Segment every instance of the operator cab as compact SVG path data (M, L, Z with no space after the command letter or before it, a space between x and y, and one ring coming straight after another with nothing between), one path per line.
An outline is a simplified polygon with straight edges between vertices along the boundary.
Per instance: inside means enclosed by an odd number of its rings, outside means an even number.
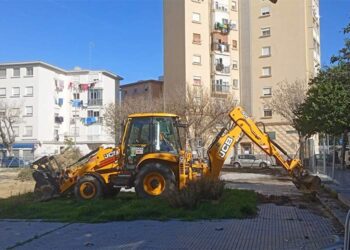
M125 130L126 132L123 141L125 157L125 161L127 169L134 169L142 157L151 153L164 153L171 154L176 156L179 155L181 148L180 138L178 128L178 116L170 114L156 113L151 113L149 114L146 113L142 114L137 114L129 115Z

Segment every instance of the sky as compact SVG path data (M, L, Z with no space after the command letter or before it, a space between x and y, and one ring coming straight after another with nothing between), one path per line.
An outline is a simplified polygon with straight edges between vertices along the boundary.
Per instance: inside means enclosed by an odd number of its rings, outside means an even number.
M104 69L124 77L123 84L146 79L156 79L163 74L163 12L162 0L24 0L0 0L0 62L11 62L40 60L68 70L78 66L85 69ZM350 20L350 0L320 0L321 32L321 60L323 65L329 64L329 58L343 46L343 38L342 29ZM278 0L282 1L295 1L293 0Z

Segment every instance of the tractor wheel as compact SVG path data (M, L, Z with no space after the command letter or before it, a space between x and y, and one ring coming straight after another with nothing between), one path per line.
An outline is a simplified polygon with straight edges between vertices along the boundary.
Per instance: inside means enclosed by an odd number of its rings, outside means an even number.
M103 189L101 184L99 180L96 178L92 176L87 175L79 179L78 183L75 185L74 192L77 199L82 201L83 200L92 200L97 199L102 197L103 193Z
M165 165L158 163L150 163L143 166L140 171L137 175L135 182L135 190L138 196L142 198L148 198L160 196L164 196L171 191L175 190L176 186L175 176L173 172L170 168Z

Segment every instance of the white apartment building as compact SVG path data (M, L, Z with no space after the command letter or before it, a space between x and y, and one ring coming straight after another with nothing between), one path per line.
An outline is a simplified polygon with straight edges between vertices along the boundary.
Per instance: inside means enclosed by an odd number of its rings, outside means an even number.
M12 107L20 109L20 121L14 128L16 139L14 146L14 154L29 160L45 155L58 153L64 146L65 139L71 139L85 153L99 144L113 144L115 139L108 135L103 124L103 108L107 103L119 103L119 82L122 78L116 74L103 70L83 70L79 68L72 70L65 70L44 62L34 61L32 62L0 63L0 102L6 102Z

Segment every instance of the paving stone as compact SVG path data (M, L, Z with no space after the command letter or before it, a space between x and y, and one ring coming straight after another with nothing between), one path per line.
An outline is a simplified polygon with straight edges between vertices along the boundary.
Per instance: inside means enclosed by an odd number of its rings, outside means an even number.
M73 224L29 242L17 249L86 249L90 248L105 249L319 249L327 246L335 242L332 236L336 233L329 219L312 213L308 210L285 206L277 206L273 204L259 205L259 215L255 218L240 220L236 219L228 220L221 220L186 222L173 220L164 222L156 221L143 221L115 222L99 224Z

